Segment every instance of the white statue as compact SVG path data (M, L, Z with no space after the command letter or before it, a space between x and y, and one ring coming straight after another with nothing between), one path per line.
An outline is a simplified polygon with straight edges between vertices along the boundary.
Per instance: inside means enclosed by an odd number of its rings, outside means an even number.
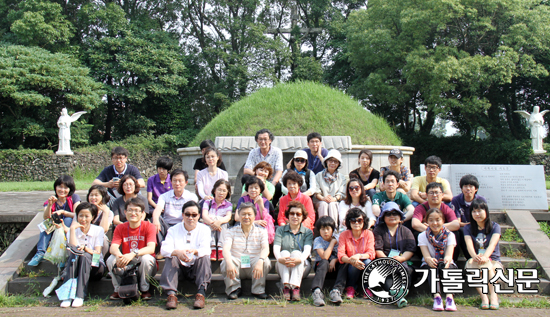
M70 127L71 123L79 119L81 115L86 113L86 111L75 112L72 116L69 116L66 108L63 108L60 116L57 122L59 129L59 140L58 151L55 153L58 155L71 155L75 154L71 151L70 144L71 136L70 131Z
M532 147L535 154L539 154L547 152L543 148L543 140L544 126L543 128L544 122L543 116L550 110L546 110L539 112L540 109L539 106L533 106L533 113L529 114L527 111L519 110L513 112L518 113L526 119L527 119L531 128L531 132L530 136L532 140Z

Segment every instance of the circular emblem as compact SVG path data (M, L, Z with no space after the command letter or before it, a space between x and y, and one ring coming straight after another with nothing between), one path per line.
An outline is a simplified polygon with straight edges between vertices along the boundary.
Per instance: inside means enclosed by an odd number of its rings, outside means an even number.
M362 281L363 289L371 301L380 304L392 304L398 301L408 293L408 285L409 277L403 265L398 261L392 258L381 258L372 261L368 264L363 272Z
M138 251L139 250L138 245L138 241L134 240L130 242L130 252Z

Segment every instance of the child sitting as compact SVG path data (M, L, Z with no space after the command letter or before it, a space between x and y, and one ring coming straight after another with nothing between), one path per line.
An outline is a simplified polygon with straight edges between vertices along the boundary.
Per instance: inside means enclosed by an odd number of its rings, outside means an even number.
M420 248L423 256L421 269L433 268L437 270L437 275L442 278L442 268L458 268L452 260L454 248L456 245L455 235L444 226L445 221L445 217L439 208L431 208L426 213L424 220L428 227L425 232L418 235L418 245ZM441 279L436 282L436 291L434 298L433 311L444 311L441 294ZM452 294L447 294L445 311L456 311L457 309Z
M321 235L314 239L313 247L314 251L313 253L315 260L315 276L312 285L312 292L313 304L316 306L325 306L324 297L321 290L323 286L325 278L328 272L337 272L338 261L337 252L337 240L333 235L336 228L336 222L329 216L323 216L317 220L316 229Z
M472 258L466 264L466 269L478 269L487 268L490 281L494 277L496 268L503 268L500 259L500 255L499 242L501 234L501 227L496 223L490 221L489 210L487 203L481 199L477 198L472 201L470 208L470 223L464 227L464 236L465 242L468 252ZM492 283L488 283L489 297L483 293L481 288L476 288L481 297L480 309L490 309L495 310L499 309L498 295L496 294Z

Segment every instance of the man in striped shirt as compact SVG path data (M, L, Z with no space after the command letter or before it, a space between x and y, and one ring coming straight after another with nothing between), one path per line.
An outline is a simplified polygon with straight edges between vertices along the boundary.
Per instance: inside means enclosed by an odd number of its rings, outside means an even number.
M271 268L271 264L268 257L269 253L269 247L267 230L263 227L254 223L255 219L256 211L254 204L250 203L242 203L239 207L238 211L241 221L240 223L225 231L223 238L224 243L223 248L223 253L224 259L220 266L226 287L226 293L229 299L237 299L241 292L241 279L248 278L252 278L252 294L256 297L262 299L266 299L265 288L265 283L267 275Z

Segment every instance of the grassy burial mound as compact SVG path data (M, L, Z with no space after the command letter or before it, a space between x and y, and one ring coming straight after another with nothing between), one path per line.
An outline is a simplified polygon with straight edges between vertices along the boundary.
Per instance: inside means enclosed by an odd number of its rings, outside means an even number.
M196 136L189 146L198 146L203 139L214 139L218 136L253 136L257 130L268 128L277 136L304 136L311 132L317 131L322 135L345 136L350 135L353 144L374 145L401 145L401 140L392 130L385 120L365 110L357 102L344 93L321 84L310 82L282 83L272 88L264 88L241 100L232 104L229 108L218 115Z

